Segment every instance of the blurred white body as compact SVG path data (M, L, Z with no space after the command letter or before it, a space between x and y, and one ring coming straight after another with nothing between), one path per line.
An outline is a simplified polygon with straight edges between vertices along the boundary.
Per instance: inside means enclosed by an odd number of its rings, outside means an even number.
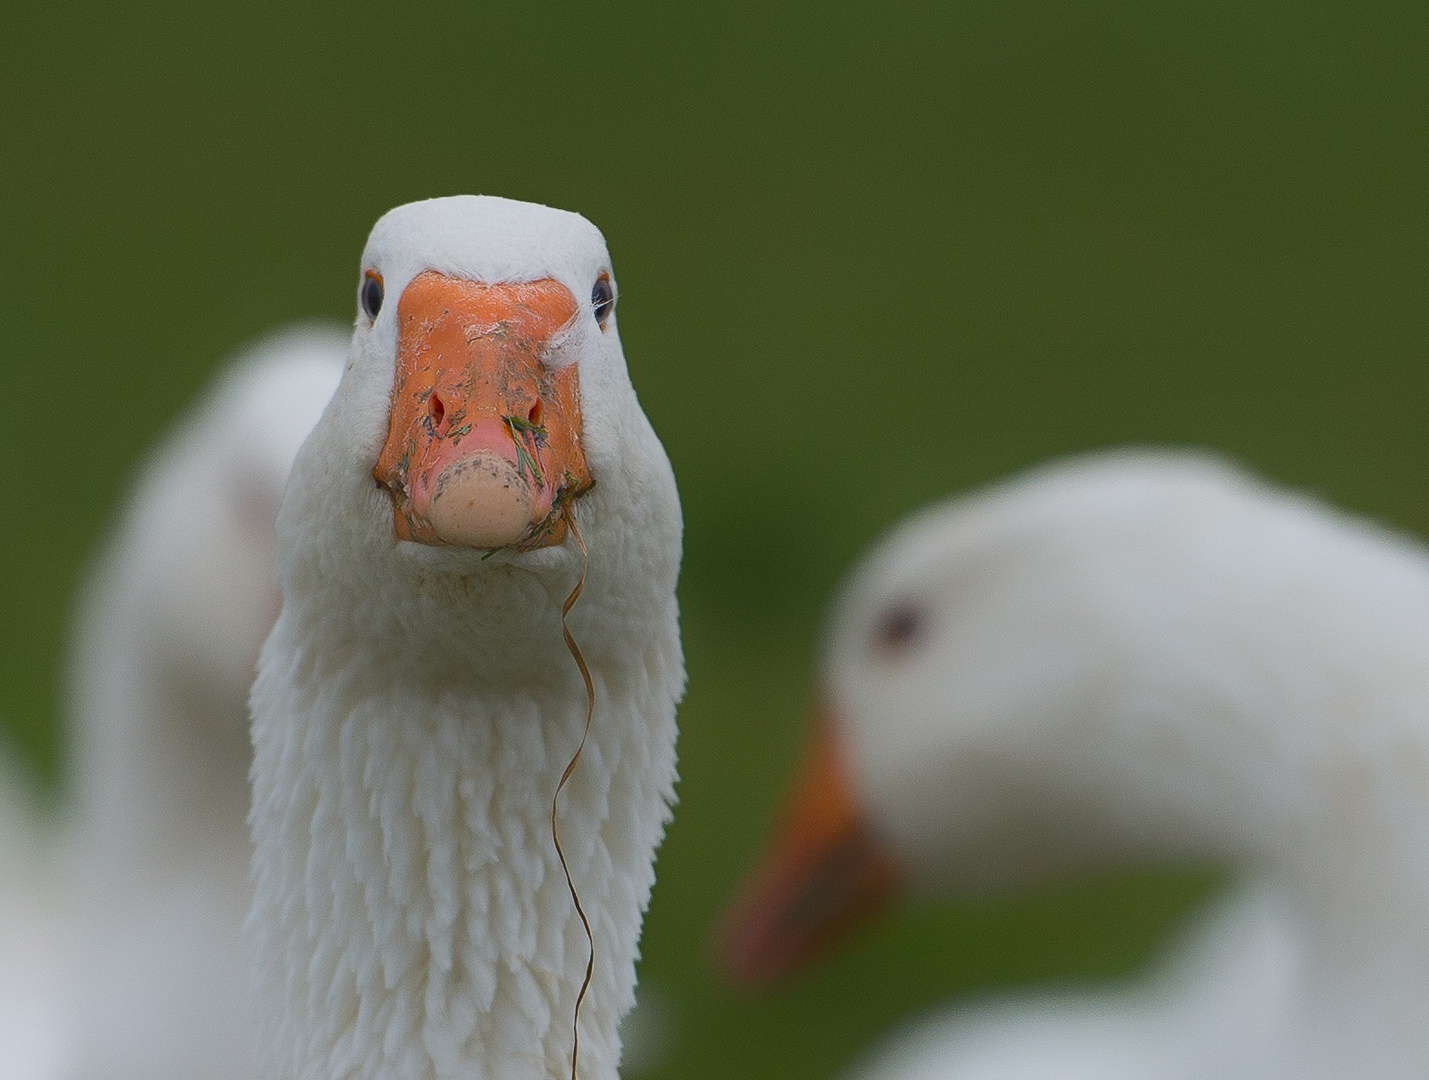
M874 550L833 609L824 685L847 742L861 796L921 889L988 889L1140 857L1220 861L1268 882L1276 897L1256 934L1286 966L1259 974L1242 966L1258 951L1207 947L1210 965L1177 960L1140 995L1059 1000L964 1018L940 1036L919 1036L941 1067L914 1071L912 1051L870 1076L1408 1077L1429 1075L1429 558L1423 545L1192 454L1114 453L1061 464L917 515ZM918 631L896 648L880 642L878 628L897 607L913 610Z
M1005 993L974 1004L941 1009L893 1035L847 1072L850 1080L1202 1080L1209 1077L1275 1076L1273 1054L1291 1018L1299 960L1299 935L1282 899L1266 888L1242 887L1213 904L1150 973L1131 982L1094 990Z
M248 771L251 757L246 701L260 647L278 613L274 524L293 458L337 384L347 353L347 331L314 325L278 333L243 353L146 461L82 596L72 664L71 706L76 757L70 892L74 926L64 998L68 1077L79 1080L247 1080L254 1076L249 976L241 929L249 902Z
M64 961L70 927L67 893L62 884L63 865L56 852L56 828L32 779L11 759L0 760L0 1080L60 1080L67 1041L63 1003Z

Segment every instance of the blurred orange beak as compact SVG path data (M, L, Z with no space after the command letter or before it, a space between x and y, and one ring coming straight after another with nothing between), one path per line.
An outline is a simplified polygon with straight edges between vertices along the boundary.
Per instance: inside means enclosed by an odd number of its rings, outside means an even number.
M798 776L763 859L731 905L721 925L717 945L720 964L736 983L750 989L762 989L799 969L883 909L898 890L899 875L891 852L872 834L853 791L845 751L834 723L818 722Z
M372 474L392 497L397 538L429 544L525 550L558 544L565 538L565 507L594 484L581 447L580 396L576 364L547 370L541 356L575 318L579 307L567 287L549 278L527 283L486 285L427 271L410 281L399 300L397 364L387 438Z

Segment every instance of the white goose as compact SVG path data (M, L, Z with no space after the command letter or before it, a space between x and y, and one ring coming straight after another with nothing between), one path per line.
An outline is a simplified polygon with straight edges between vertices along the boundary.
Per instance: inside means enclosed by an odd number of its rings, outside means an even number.
M805 957L901 884L918 890L993 888L1120 859L1216 860L1263 877L1282 899L1265 932L1289 935L1265 1005L1270 1022L1241 1061L1207 1065L1215 1057L1163 1053L1143 1075L1394 1078L1429 1075L1429 602L1429 555L1421 544L1193 454L1114 453L1061 464L920 514L873 550L834 605L822 671L823 714L813 756L780 838L730 922L730 964L750 980L769 979Z
M274 524L293 457L337 384L347 353L347 332L314 324L277 333L244 351L147 459L81 595L70 666L71 739L75 750L69 904L76 922L69 957L66 1075L77 1080L253 1080L247 961L240 929L250 903L247 775L251 759L247 703L259 649L277 614Z
M456 197L400 206L376 223L363 256L358 319L347 370L331 404L298 455L278 523L282 614L263 650L253 695L255 898L248 928L255 965L260 1075L273 1080L420 1077L543 1078L572 1074L572 1023L587 970L588 943L552 838L552 800L587 728L587 688L562 635L562 607L582 577L581 535L589 554L583 590L568 619L594 684L594 712L584 750L559 798L560 841L594 941L594 974L579 1013L579 1077L612 1079L619 1061L618 1021L632 1003L637 940L675 782L675 707L685 685L675 595L682 529L673 472L628 380L616 327L610 261L600 232L577 214L495 198Z

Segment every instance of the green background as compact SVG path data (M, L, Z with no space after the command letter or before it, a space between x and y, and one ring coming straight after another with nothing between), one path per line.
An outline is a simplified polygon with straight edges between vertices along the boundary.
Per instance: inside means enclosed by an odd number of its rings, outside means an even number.
M0 543L0 723L51 779L61 774L56 687L71 587L137 455L233 347L281 322L314 315L350 319L361 243L381 211L414 198L465 191L505 194L582 211L607 233L621 285L621 327L634 380L681 477L689 538L683 588L691 685L682 717L682 803L660 863L641 976L663 996L677 1035L662 1077L825 1077L910 1007L1014 979L1082 978L1131 970L1208 878L1205 873L1128 872L999 901L968 901L904 913L834 963L763 1002L740 999L715 983L707 966L707 927L755 846L798 741L820 604L857 550L907 509L1055 453L1133 440L1218 446L1275 476L1412 528L1429 527L1429 424L1424 423L1429 335L1429 6L1362 3L883 4L862 6L353 4L303 7L255 0L223 9L175 1L100 8L9 4L0 34L0 428L7 473Z

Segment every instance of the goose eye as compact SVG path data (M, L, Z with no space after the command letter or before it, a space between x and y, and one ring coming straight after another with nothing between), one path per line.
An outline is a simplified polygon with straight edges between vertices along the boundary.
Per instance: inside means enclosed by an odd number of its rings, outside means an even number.
M369 319L375 320L381 309L384 297L384 288L381 276L374 271L367 271L361 288L360 299L362 309Z
M613 288L607 275L603 274L597 279L592 289L591 301L598 324L604 329L615 303Z
M923 610L911 603L900 603L889 608L879 618L875 634L874 644L878 652L888 655L901 654L917 643L923 635L926 619Z

